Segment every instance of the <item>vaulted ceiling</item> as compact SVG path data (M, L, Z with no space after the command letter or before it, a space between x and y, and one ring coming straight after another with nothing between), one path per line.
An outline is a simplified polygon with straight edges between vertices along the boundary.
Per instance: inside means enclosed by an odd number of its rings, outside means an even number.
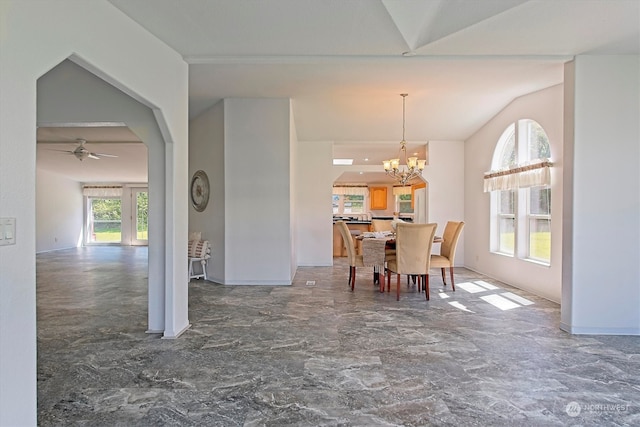
M329 0L109 0L112 4L155 36L176 50L190 64L189 87L190 118L194 118L225 97L291 97L298 138L302 141L333 141L344 147L368 144L393 144L400 140L402 128L402 93L407 93L406 137L409 142L423 143L430 140L465 140L516 97L563 82L563 64L577 54L640 54L640 2L636 0Z

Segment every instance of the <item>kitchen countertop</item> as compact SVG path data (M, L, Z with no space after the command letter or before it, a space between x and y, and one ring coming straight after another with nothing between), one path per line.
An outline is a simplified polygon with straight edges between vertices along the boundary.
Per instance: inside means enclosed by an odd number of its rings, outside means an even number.
M346 224L371 224L371 221L367 220L356 220L342 219ZM333 219L333 223L335 224L339 219Z

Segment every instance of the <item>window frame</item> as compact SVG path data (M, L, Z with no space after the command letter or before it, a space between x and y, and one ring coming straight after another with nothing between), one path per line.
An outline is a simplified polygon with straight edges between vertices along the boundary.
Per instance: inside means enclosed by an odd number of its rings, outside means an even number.
M351 215L349 214L358 215L367 213L368 199L369 199L367 195L347 194L337 194L333 193L332 196L332 207L333 215ZM345 196L363 196L362 205L362 212L344 212L345 200ZM336 196L338 199L338 205L337 212L333 211L333 201Z
M516 190L506 190L504 191L497 191L495 192L496 228L497 234L495 238L493 247L495 252L502 255L515 256L515 249L517 246L517 226L518 222L516 217L518 201ZM513 237L513 241L509 248L505 241L502 226L505 220L511 220L513 223L512 229ZM501 208L503 206L502 199L507 193L510 194L512 198L513 212L503 212Z
M395 197L395 201L396 211L400 214L413 214L414 212L413 203L413 199L412 194L397 194L393 197ZM406 206L408 204L409 208L405 213L401 208L402 205ZM403 196L409 196L409 200L401 200L402 195Z
M511 190L492 191L490 202L490 253L508 256L549 266L551 262L551 223L552 217L551 204L551 186L534 187L547 194L547 213L532 213L531 188L519 188ZM509 169L532 160L533 143L537 143L537 154L547 154L543 157L550 157L550 144L549 139L543 127L535 120L523 118L509 124L502 133L496 145L493 156L492 165L492 170ZM540 233L539 228L533 227L533 221L546 221L548 225L549 241L548 258L536 255L532 247L535 238L534 233ZM505 219L514 221L513 251L504 244L503 224ZM503 193L509 191L513 193L513 214L502 212ZM530 137L533 135L532 126L537 126L544 136L544 146L540 146L540 140L535 141ZM510 155L506 150L513 151Z
M525 258L529 260L545 264L550 264L550 247L549 250L549 259L536 256L536 254L532 253L532 244L535 239L533 236L534 233L539 233L538 229L532 231L532 221L545 221L548 223L549 235L549 244L550 246L551 232L551 208L550 204L551 194L551 188L546 186L544 187L536 187L541 191L545 191L547 195L548 213L543 214L541 213L532 213L531 198L531 188L526 189L527 208L526 209L526 221L525 219L527 240L526 251Z
M84 224L85 228L84 245L88 246L99 245L107 246L110 245L122 245L123 239L123 214L122 210L123 206L123 201L122 196L84 196L85 200L86 211ZM97 240L93 237L95 234L95 224L93 212L93 200L118 200L120 203L120 217L119 221L120 227L120 241L101 241Z

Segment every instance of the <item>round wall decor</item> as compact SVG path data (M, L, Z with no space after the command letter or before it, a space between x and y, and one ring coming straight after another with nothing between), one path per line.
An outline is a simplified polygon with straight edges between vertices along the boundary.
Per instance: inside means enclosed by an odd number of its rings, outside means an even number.
M210 190L209 187L209 182L207 174L202 170L197 170L194 174L191 180L190 191L191 202L196 211L200 212L204 211L208 203Z

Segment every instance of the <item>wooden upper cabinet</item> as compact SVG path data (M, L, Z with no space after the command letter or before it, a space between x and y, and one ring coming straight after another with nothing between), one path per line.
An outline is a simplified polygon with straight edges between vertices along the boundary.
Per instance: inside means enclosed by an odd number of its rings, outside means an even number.
M370 205L370 210L387 210L387 187L369 187Z

